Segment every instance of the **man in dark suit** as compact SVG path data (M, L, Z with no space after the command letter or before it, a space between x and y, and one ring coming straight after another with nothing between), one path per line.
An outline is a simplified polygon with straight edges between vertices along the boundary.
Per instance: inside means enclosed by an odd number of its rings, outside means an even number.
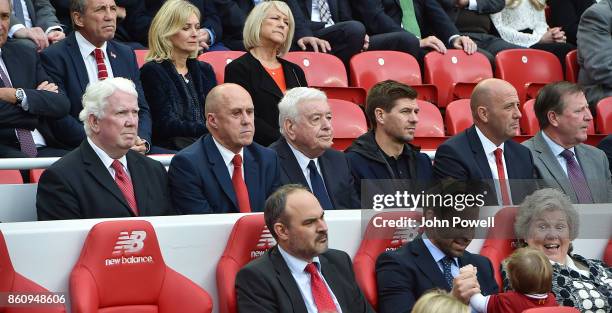
M488 192L486 204L519 204L524 197L532 191L531 179L535 178L535 171L533 159L530 150L510 139L519 132L519 121L521 114L518 107L519 101L515 88L508 82L497 79L487 79L480 82L473 91L470 102L474 125L463 132L450 138L437 148L433 169L435 177L441 179L449 177L465 181L487 181L495 186L490 188L496 192Z
M379 301L379 313L409 313L420 296L427 291L434 288L444 289L466 304L472 295L480 291L485 295L496 294L499 289L493 275L494 271L491 262L485 257L465 251L474 236L474 229L450 227L426 227L424 235L415 239L396 250L382 253L378 258L376 264L376 273ZM426 208L424 216L428 219L449 222L454 218L471 219L478 218L478 210L474 208L467 208L461 212L449 207ZM476 276L473 272L460 272L460 268L471 265L477 268Z
M149 109L141 86L135 54L129 47L112 40L115 33L117 8L113 0L79 0L72 3L72 17L76 31L68 36L65 40L53 45L41 53L42 64L54 81L58 82L59 89L69 97L71 103L71 107L69 115L50 124L56 137L68 146L73 147L80 145L85 138L85 133L81 124L78 119L78 115L82 108L81 98L88 84L109 77L124 77L133 81L138 92L139 116L139 137L135 142L134 150L144 153L150 149L151 141L151 119Z
M39 51L49 46L49 44L55 43L63 39L65 35L58 19L55 15L55 9L48 0L24 0L24 4L20 1L13 1L14 4L19 4L12 7L12 12L10 28L8 32L10 38L20 38L27 39L27 41L19 41L22 43L27 43L28 46L35 47Z
M333 312L346 312L355 313L374 312L366 300L356 282L350 258L345 252L328 248L327 227L324 217L324 211L313 194L304 187L297 185L285 185L271 195L266 202L264 216L268 228L278 244L240 270L236 278L237 306L240 313L276 312L280 313Z
M308 187L318 199L324 209L355 209L360 208L359 200L355 191L353 179L345 154L332 148L333 130L331 123L331 112L325 93L313 88L299 87L288 90L279 104L279 120L282 137L270 146L279 156L281 168L281 184L300 184Z
M611 174L612 172L612 134L611 134L602 139L601 141L598 145L597 147L605 153L608 159L608 161Z
M207 96L205 106L206 125L210 133L175 155L170 165L169 174L173 205L180 213L187 214L247 212L263 210L265 199L278 187L280 178L279 173L278 157L274 151L253 142L254 126L254 107L248 92L237 84L221 84L212 89Z
M133 82L123 78L111 78L89 84L83 99L83 109L79 116L85 127L88 137L80 146L65 156L43 172L38 186L37 197L38 220L122 217L160 215L172 214L173 210L170 204L166 171L162 164L130 149L137 139L138 117L138 95Z
M60 118L68 114L69 104L68 99L62 94L58 92L57 86L51 81L42 67L36 51L31 48L11 42L7 42L7 36L11 11L9 0L0 0L0 46L2 50L0 64L0 157L12 157L61 156L66 152L54 139L48 128L47 120Z
M221 39L224 45L231 50L241 51L245 50L242 33L246 19L249 13L255 5L255 0L213 0L217 12L221 20L223 31L223 35Z

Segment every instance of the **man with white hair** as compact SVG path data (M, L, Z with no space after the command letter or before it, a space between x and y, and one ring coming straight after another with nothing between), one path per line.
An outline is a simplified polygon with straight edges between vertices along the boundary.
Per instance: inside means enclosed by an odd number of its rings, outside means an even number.
M333 128L331 123L332 113L325 94L321 91L313 88L299 87L288 91L279 103L279 126L282 137L270 146L278 154L281 167L281 184L300 184L309 188L319 201L324 209L356 209L360 207L359 199L354 188L354 182L346 156L341 152L331 148L333 136Z
M87 138L80 146L49 167L42 175L38 186L37 197L38 220L148 216L173 214L168 189L167 173L161 163L144 156L131 149L138 137L138 95L134 83L124 78L110 78L95 82L88 86L83 97L83 109L78 116L84 125Z

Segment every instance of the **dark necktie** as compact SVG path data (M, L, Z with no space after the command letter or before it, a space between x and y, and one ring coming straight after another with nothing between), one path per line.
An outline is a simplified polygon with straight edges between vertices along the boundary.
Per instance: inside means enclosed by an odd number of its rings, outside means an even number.
M36 157L38 152L31 132L29 130L17 128L16 131L16 136L20 145L20 149L23 153L29 157ZM2 82L3 87L7 87L12 88L12 85L6 74L0 66L0 78Z
M508 205L511 203L510 201L508 188L506 180L506 177L503 164L503 151L501 148L497 148L494 152L498 174L498 180L500 185L500 189L502 198L502 205Z
M135 216L138 216L138 210L133 188L133 185L130 178L129 178L124 170L122 164L118 160L114 160L111 165L115 172L115 180L124 197L131 209Z
M334 23L332 19L329 7L327 0L317 0L317 5L319 9L320 18L322 22L323 22L327 25L333 25Z
M577 197L578 203L593 203L590 190L588 186L583 172L581 168L574 157L574 153L567 149L560 153L562 157L564 157L567 163L567 171L568 177Z
M318 312L337 312L337 309L333 300L332 296L323 280L320 275L315 264L314 263L310 263L305 267L305 271L309 273L311 277L311 290L314 301L317 308Z
M249 196L247 187L243 178L242 171L242 158L240 154L236 154L232 160L234 168L232 178L232 182L236 196L237 201L240 213L247 213L251 211Z
M21 2L21 0L13 0L13 12L16 17L25 24L25 18L22 5Z
M441 260L443 269L443 275L445 280L450 288L451 290L453 286L453 277L451 271L451 267L454 262L455 261L451 258L447 256L446 256Z
M333 209L333 206L329 197L322 179L318 172L317 168L314 162L314 160L310 160L309 165L308 163L308 168L310 172L310 181L313 193L319 201L323 209Z
M99 48L95 48L94 51L94 56L96 61L98 73L98 79L101 80L108 78L108 74L106 66L104 60L104 52Z

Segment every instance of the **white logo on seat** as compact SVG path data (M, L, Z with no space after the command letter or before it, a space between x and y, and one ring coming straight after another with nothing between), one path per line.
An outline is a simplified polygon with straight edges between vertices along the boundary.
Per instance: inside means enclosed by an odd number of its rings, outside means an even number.
M394 250L400 247L406 243L413 240L418 234L418 228L396 228L389 246L386 250Z
M116 243L114 249L113 254L118 255L124 253L136 253L141 251L144 247L144 241L147 235L146 231L132 231L130 235L127 231L122 231L119 235Z
M277 244L275 240L268 229L264 226L258 242L255 249L251 251L250 255L252 260L253 259L257 258L260 256L264 254L267 250Z

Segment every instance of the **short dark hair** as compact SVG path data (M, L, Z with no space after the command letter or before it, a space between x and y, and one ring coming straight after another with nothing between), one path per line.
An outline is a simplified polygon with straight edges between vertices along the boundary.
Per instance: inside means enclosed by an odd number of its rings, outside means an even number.
M272 194L268 197L265 203L264 217L266 225L271 234L275 240L279 240L274 230L274 224L280 221L286 222L285 219L285 214L286 204L288 196L296 191L301 190L309 192L309 189L301 185L297 184L287 184L279 188Z
M376 130L376 122L375 109L380 108L386 112L390 112L396 104L396 100L405 98L412 99L416 99L418 94L414 89L407 85L393 80L385 80L374 85L369 91L366 101L366 115L372 128Z
M583 90L579 85L565 81L561 81L548 84L539 91L534 105L534 109L539 125L542 130L550 125L548 118L548 112L552 111L561 115L566 105L562 100L562 96L571 95L584 92Z

